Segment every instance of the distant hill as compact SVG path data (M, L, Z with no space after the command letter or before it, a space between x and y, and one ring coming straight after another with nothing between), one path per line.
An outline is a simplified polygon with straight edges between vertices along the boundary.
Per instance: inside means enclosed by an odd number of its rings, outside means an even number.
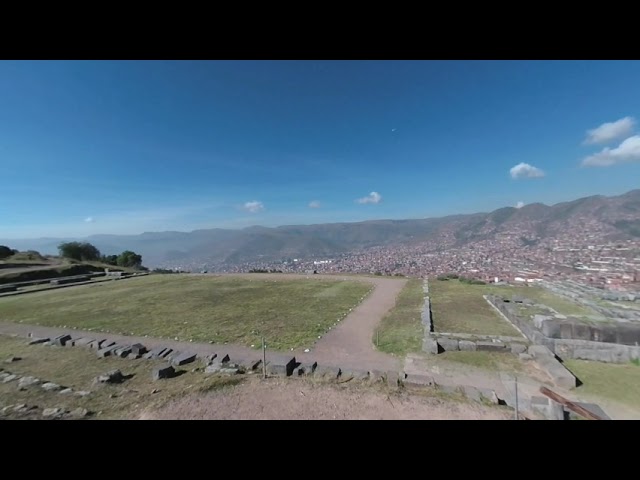
M570 231L592 233L593 241L619 241L640 237L640 190L634 190L623 195L608 197L597 195L549 206L539 203L530 204L521 208L505 207L492 212L424 219L400 220L379 220L351 223L339 223L308 225L292 225L273 228L254 226L239 230L212 229L189 232L149 232L138 235L97 235L86 238L105 254L112 254L128 249L141 253L145 264L152 267L163 264L197 262L216 264L234 264L259 260L279 260L286 258L322 257L360 250L370 247L397 244L409 244L430 241L449 248L492 239L505 232L515 233L522 236L523 245L531 245L540 240L558 238ZM23 250L37 250L44 254L55 253L59 242L73 239L44 238L31 240L0 240L0 244L4 244Z

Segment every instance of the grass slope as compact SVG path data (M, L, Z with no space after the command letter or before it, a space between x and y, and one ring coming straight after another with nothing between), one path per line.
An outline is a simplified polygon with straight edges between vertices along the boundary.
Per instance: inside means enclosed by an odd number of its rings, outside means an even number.
M581 394L609 399L640 410L640 366L631 363L627 364L611 364L580 360L566 360L563 364L584 383L578 388Z
M291 280L252 280L236 278L203 276L151 275L143 277L12 297L0 298L0 318L9 321L50 326L64 326L123 334L139 335L218 343L226 342L246 345L259 344L262 332L270 348L285 349L309 346L352 307L356 306L371 287L367 284L355 281Z
M383 318L374 335L373 342L379 341L378 349L387 353L402 356L408 353L421 351L422 339L424 335L424 331L421 321L421 312L424 304L423 281L419 279L410 279L398 296L395 307Z

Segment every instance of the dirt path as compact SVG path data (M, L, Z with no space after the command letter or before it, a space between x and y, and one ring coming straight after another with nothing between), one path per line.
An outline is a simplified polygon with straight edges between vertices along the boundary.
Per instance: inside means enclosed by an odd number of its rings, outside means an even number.
M376 350L373 342L373 338L376 327L388 311L394 307L398 295L407 282L405 280L367 278L367 280L375 285L375 290L335 328L328 332L315 346L311 352L318 363L326 364L336 361L340 362L344 367L362 370L398 370L401 365L401 360Z
M300 420L348 419L353 420L369 419L374 420L391 419L402 420L435 419L508 419L512 416L510 410L470 403L459 403L434 397L403 394L391 394L366 387L317 384L295 380L271 379L267 381L248 381L240 385L203 395L185 396L156 411L147 411L138 416L139 419L183 419L194 420L217 419L251 419L272 420L277 419Z
M401 367L400 360L375 350L372 339L375 328L384 315L394 306L396 297L406 283L403 279L372 278L366 277L344 277L333 275L236 274L232 276L256 279L284 279L299 278L339 280L343 278L375 284L375 290L338 325L321 339L309 353L299 350L292 352L300 362L318 362L319 365L361 370L397 370ZM30 332L36 337L52 337L66 332L75 338L82 337L105 339L124 344L141 343L149 348L164 346L180 351L189 351L202 356L215 353L219 356L229 355L230 358L261 358L261 351L239 345L230 345L184 342L138 336L129 336L4 322L0 322L0 333L27 336ZM282 355L283 352L267 351L268 356Z

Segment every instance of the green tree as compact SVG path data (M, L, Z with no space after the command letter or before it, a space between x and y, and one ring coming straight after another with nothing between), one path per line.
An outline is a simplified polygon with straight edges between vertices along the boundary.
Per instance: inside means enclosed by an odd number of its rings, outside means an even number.
M0 245L0 259L3 259L13 255L13 250L10 248L6 246L2 245Z
M58 246L59 254L63 257L81 261L92 261L99 260L101 256L100 252L96 247L89 243L85 242L65 242Z
M142 256L132 251L123 251L117 258L117 265L123 267L140 268L142 263Z
M117 255L103 255L101 258L101 262L110 265L116 266L118 257Z

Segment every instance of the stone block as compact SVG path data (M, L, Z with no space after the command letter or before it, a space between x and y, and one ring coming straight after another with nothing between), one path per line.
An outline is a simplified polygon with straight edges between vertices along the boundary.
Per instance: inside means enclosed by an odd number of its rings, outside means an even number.
M350 370L341 370L340 377L339 376L340 382L347 382L352 380L356 377L355 376L354 372Z
M136 354L137 355L144 355L147 351L146 347L139 343L137 343L133 345L132 344L131 349L132 353Z
M522 353L518 355L518 356L521 361L526 361L533 360L534 357L531 355L527 353Z
M240 361L239 362L240 365L246 369L246 371L252 372L261 369L262 365L262 361L261 359L257 359L253 358L255 359L244 359Z
M219 373L220 371L223 367L222 363L217 361L213 361L213 362L206 366L205 369L205 374L212 374Z
M51 382L48 382L41 385L41 388L46 391L59 391L63 389L64 388L59 385Z
M424 338L422 348L424 352L431 354L438 354L439 352L439 347L437 341L433 337L429 335Z
M520 343L514 343L516 342L512 343L510 349L512 354L518 354L525 353L527 350L527 345Z
M166 358L173 353L173 349L169 348L165 348L156 358Z
M168 363L172 363L173 358L177 357L177 356L181 355L182 352L180 351L175 351L175 350L171 352L164 357L165 359Z
M103 358L112 355L115 348L114 346L109 346L111 347L101 348L101 349L97 351L97 355L99 358Z
M75 341L75 346L87 346L91 343L95 341L95 339L83 337L76 340Z
M115 356L117 356L121 358L125 358L127 356L131 353L131 347L129 346L122 346L122 347L115 349L114 352Z
M113 384L120 383L125 380L125 379L120 370L116 369L107 372L95 378L94 381L95 384L102 383L108 383Z
M70 417L79 419L80 418L84 418L90 415L90 413L87 409L83 408L77 408L73 410L69 413Z
M41 382L38 378L31 376L26 376L21 378L18 382L18 388L21 389L40 384Z
M43 343L50 341L50 339L48 338L39 338L35 337L37 338L32 338L28 343L28 345L31 345Z
M184 352L180 354L175 356L171 361L172 365L179 366L191 363L196 360L196 354L188 352Z
M152 380L155 381L162 379L172 378L175 374L175 370L172 365L166 364L168 365L164 365L156 367L152 370Z
M147 359L152 359L159 358L162 353L166 350L167 350L166 347L156 347L143 356Z
M386 374L387 386L391 388L398 388L400 384L400 376L398 372L394 371L387 371Z
M476 351L477 347L476 343L472 341L464 340L460 340L459 343L459 350L464 351Z
M336 380L341 374L341 369L336 367L319 366L314 373L314 377L323 379L328 380Z
M407 374L403 380L403 383L405 387L413 389L418 389L428 387L432 387L436 385L433 377L427 375L415 374Z
M275 368L282 369L279 367L284 366L284 375L289 376L293 375L293 370L299 365L294 357L287 355L271 355L267 360L267 369L270 365L279 366ZM225 363L223 358L222 363Z
M42 416L46 418L58 418L62 417L65 413L65 410L61 408L47 408L42 411Z
M67 342L71 341L72 337L68 334L64 334L58 336L53 339L53 343L56 345L61 346L65 346Z
M477 343L477 351L487 351L502 352L506 351L506 345L501 342L479 341Z
M441 348L445 351L458 351L459 349L459 340L454 338L438 337L437 342Z
M371 370L369 373L369 380L371 383L375 383L383 381L384 377L384 373L378 370Z
M370 372L368 371L355 371L353 372L355 380L360 381L369 381L370 377Z
M239 369L237 368L228 367L224 366L226 367L221 368L219 372L222 375L235 375L241 373Z

